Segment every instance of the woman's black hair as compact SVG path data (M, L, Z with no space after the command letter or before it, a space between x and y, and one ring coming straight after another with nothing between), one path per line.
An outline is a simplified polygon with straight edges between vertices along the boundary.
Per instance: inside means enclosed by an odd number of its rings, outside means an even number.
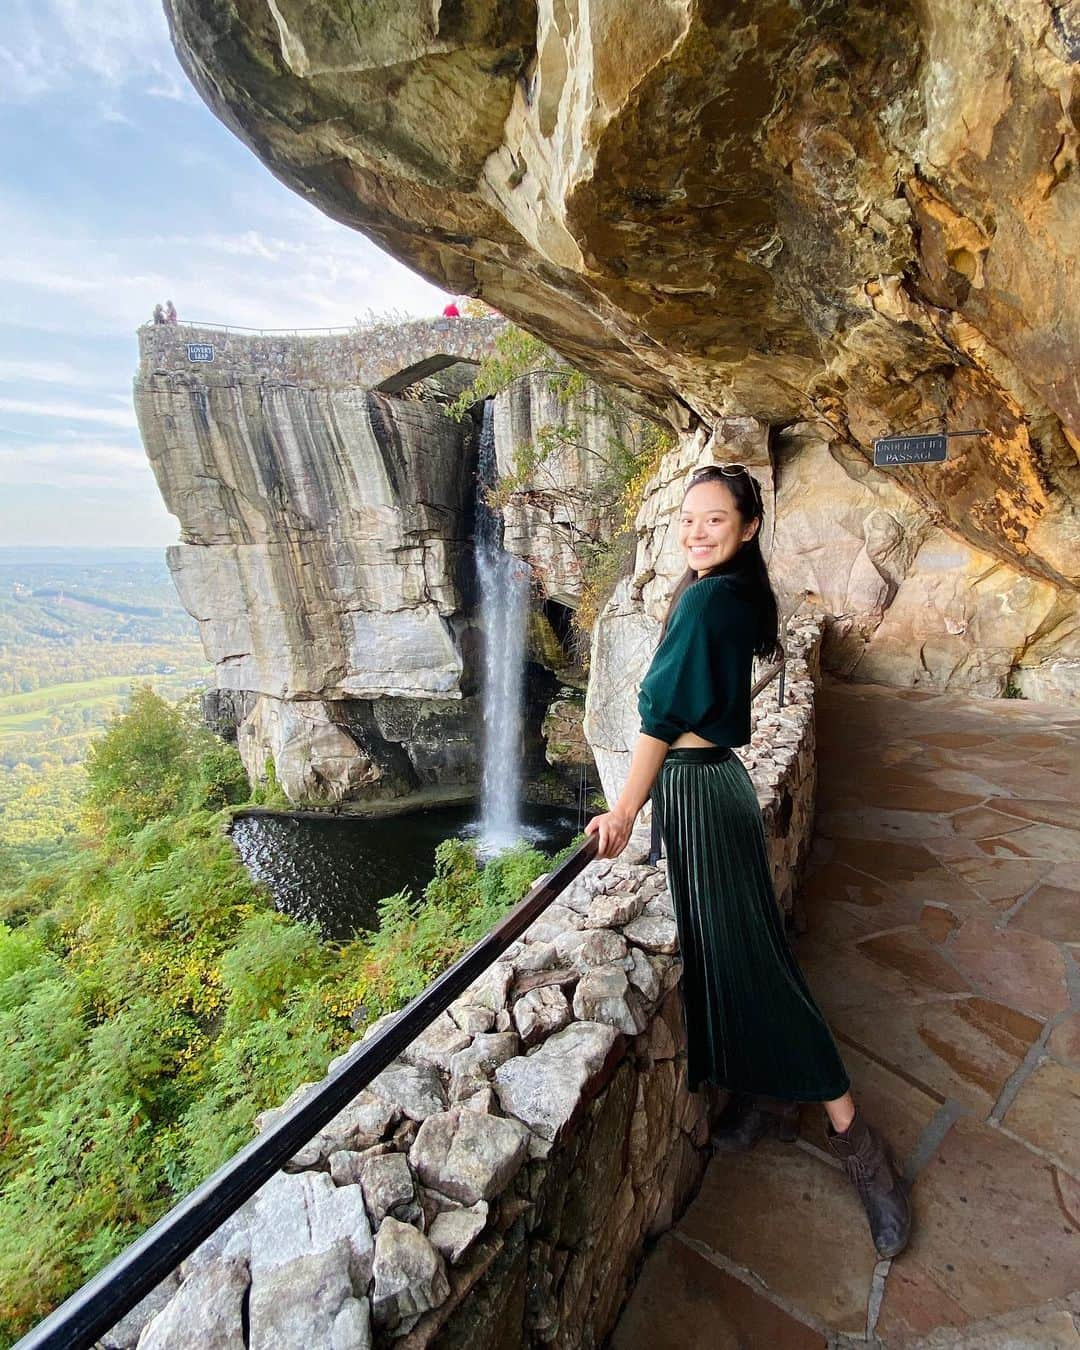
M737 574L746 578L752 585L759 620L758 633L753 655L771 661L781 660L784 650L779 639L779 615L777 602L760 547L760 524L752 539L741 544L736 554L729 561L702 573L706 576ZM718 464L696 471L684 492L683 501L690 489L704 482L720 482L729 490L744 526L755 520L763 521L762 486L746 471L734 473L724 472ZM679 581L671 597L660 635L662 640L679 599L688 587L699 579L696 571L689 567Z

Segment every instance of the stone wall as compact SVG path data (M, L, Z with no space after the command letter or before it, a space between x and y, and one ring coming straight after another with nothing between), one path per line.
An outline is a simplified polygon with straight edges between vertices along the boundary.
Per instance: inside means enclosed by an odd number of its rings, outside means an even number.
M311 333L254 333L213 326L147 324L138 330L142 371L167 374L221 373L287 381L306 381L319 386L355 386L369 390L407 374L412 381L457 361L477 363L494 352L496 339L507 325L499 316L407 320L359 326L343 332ZM188 350L190 344L213 347L212 361L193 361Z
M704 1094L687 1092L677 933L664 865L648 865L648 828L641 821L622 857L592 863L511 948L150 1298L102 1340L104 1350L225 1350L308 1350L312 1345L348 1350L393 1344L400 1350L599 1346L610 1331L631 1285L645 1241L667 1229L696 1191L707 1160L708 1119ZM781 903L789 909L794 870L808 847L813 814L813 691L818 631L807 625L788 636L792 657L786 709L759 707L753 743L743 753L763 805Z

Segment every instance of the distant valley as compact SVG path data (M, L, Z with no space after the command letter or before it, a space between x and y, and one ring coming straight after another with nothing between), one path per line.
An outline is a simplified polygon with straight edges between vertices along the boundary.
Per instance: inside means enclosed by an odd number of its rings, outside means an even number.
M74 828L76 802L82 779L80 765L92 738L125 704L132 683L148 683L170 701L207 686L210 674L194 622L179 604L161 549L117 549L0 547L0 846L32 858Z

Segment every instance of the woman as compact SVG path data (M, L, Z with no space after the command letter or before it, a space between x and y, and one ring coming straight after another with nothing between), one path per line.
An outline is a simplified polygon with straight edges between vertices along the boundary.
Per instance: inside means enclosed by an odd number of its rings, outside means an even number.
M743 464L710 466L695 473L683 498L678 535L688 566L673 595L656 653L639 691L641 726L625 787L611 810L588 821L587 832L598 834L598 857L615 857L626 846L635 818L651 792L664 837L683 966L681 988L686 1019L688 1088L708 1083L733 1093L717 1124L712 1143L719 1150L747 1149L770 1132L789 1142L797 1137L799 1102L823 1101L828 1118L826 1139L859 1191L879 1256L896 1256L906 1245L911 1224L907 1191L886 1144L857 1111L837 1048L786 940L774 892L759 805L747 772L730 748L750 741L751 663L755 655L774 660L779 654L777 606L757 537L763 516L760 487Z

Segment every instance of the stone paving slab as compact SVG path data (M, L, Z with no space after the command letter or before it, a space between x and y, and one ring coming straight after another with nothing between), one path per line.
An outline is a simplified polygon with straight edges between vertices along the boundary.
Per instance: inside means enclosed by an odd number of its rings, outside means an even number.
M976 997L879 1005L875 1008L845 1008L832 1015L834 1030L842 1043L854 1045L895 1071L905 1073L925 1091L942 1102L951 1097L979 1115L989 1114L1009 1079L1018 1069L1043 1029L1039 1021L1004 1005Z
M983 919L969 919L950 934L940 948L951 964L966 976L973 988L990 999L1005 1003L1039 1019L1045 1019L1068 1009L1067 959L1059 945L1016 928L1001 929Z
M1080 1013L1071 1013L1068 1017L1056 1024L1049 1037L1046 1044L1047 1051L1060 1062L1074 1068L1080 1068Z
M1011 1132L1037 1147L1063 1165L1066 1170L1080 1177L1080 1069L1065 1066L1048 1059L1036 1066L1021 1085L1017 1094L1003 1117L1003 1124Z
M886 1345L907 1335L926 1334L943 1323L954 1326L1073 1293L1080 1270L1080 1232L1065 1219L1056 1196L1052 1170L1017 1141L978 1121L962 1118L956 1122L914 1185L916 1222L910 1247L895 1263L887 1282L876 1331Z
M711 1350L745 1350L749 1347L783 1347L787 1350L825 1350L826 1337L797 1320L669 1232L662 1237L644 1268L610 1342L610 1350L690 1350L694 1347Z
M1070 944L1074 947L1080 944L1080 890L1076 886L1078 869L1070 864L1055 869L1029 894L1009 921L1010 927L1034 934L1053 942Z
M1008 908L1052 873L1053 867L1044 860L1005 860L982 857L962 857L953 861L947 870L959 877L978 897L997 908Z
M775 1347L829 1344L952 1350L1080 1350L1080 762L1080 712L1018 700L994 701L867 685L826 684L818 699L819 787L817 834L797 909L807 929L795 948L812 990L833 1026L858 1100L913 1170L914 1231L910 1247L897 1260L877 1263L855 1194L822 1150L823 1110L804 1105L798 1145L766 1141L750 1154L714 1156L697 1198L648 1260L611 1347Z
M876 1257L857 1198L841 1171L810 1150L766 1140L748 1154L719 1156L709 1165L701 1189L678 1224L678 1231L753 1272L768 1289L809 1313L835 1331L863 1332Z
M953 1333L939 1334L906 1342L910 1350L1079 1350L1080 1334L1075 1316L1067 1309L1051 1308L1043 1310L1031 1310L1015 1316L970 1326Z

